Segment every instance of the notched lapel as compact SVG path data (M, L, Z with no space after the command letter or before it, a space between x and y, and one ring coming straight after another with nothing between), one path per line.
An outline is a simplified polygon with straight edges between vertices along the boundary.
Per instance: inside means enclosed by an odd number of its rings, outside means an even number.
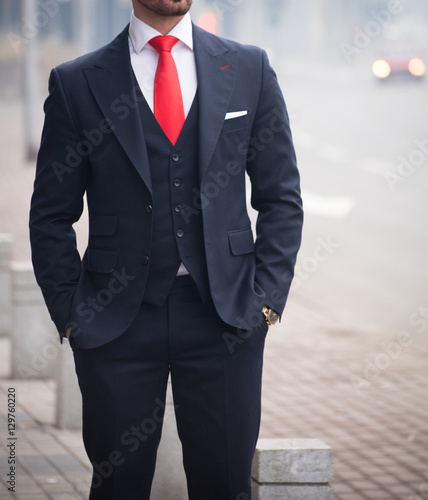
M147 152L145 144L143 129L139 112L139 101L144 98L133 76L128 46L127 30L115 40L110 45L100 59L100 64L94 67L89 67L84 70L88 82L94 97L106 119L108 119L115 135L141 177L151 192L151 180Z
M237 52L228 50L216 39L194 26L194 46L198 80L199 104L199 120L200 148L199 159L201 180L210 162L219 138L226 114L228 110L235 82L237 67Z

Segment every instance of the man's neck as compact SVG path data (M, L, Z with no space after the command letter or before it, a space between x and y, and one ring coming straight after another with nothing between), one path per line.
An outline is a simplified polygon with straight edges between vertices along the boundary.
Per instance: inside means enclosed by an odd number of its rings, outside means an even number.
M137 18L153 28L159 32L163 35L167 35L183 18L185 16L160 16L139 4L136 6L134 6L134 13Z

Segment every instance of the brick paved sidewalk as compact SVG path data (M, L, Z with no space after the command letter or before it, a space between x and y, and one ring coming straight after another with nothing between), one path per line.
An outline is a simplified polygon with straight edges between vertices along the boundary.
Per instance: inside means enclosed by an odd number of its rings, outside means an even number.
M299 305L295 301L290 303L287 324L269 332L265 357L263 408L261 437L320 438L333 447L335 459L335 477L334 486L337 500L383 499L422 500L428 496L427 374L425 353L417 346L418 334L409 329L406 346L400 350L394 343L396 335L386 337L374 332L353 332ZM2 436L0 499L69 500L85 498L89 478L88 467L79 432L61 431L54 428L54 381L30 382L7 380L3 377L0 383L1 435L5 436L6 389L16 387L18 404L18 456L20 463L18 471L18 494L10 497L5 488L5 441ZM364 367L370 358L378 371L364 373ZM1 340L2 358L7 357L7 341ZM394 355L388 357L381 343Z
M387 332L355 331L347 324L334 323L321 317L317 321L317 314L293 302L288 309L288 325L283 332L270 332L265 358L264 391L264 407L261 437L318 437L333 447L335 460L335 491L337 500L383 499L419 500L428 498L428 376L426 351L421 346L422 334L410 327L406 332Z
M388 500L422 500L428 498L428 368L422 336L426 335L427 327L409 327L406 335L395 332L372 331L356 328L358 318L343 316L337 311L322 311L299 295L291 295L286 317L282 324L269 332L266 349L261 437L320 438L333 447L336 473L334 484L337 500L383 499ZM0 499L72 500L85 498L89 479L87 458L84 453L79 432L60 431L53 428L55 381L37 382L22 382L7 380L9 342L0 338ZM14 260L29 260L27 217L35 166L22 160L19 147L22 143L20 109L14 103L2 104L0 131L1 160L0 165L0 231L14 234ZM8 387L16 387L18 404L18 494L11 496L6 490L7 454L5 434L6 392ZM83 242L85 237L83 230L78 237Z

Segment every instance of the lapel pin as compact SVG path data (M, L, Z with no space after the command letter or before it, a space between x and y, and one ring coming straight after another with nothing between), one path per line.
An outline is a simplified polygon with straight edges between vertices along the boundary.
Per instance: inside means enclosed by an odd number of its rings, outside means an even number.
M226 65L226 66L220 68L220 70L224 70L230 68L231 66L230 65Z

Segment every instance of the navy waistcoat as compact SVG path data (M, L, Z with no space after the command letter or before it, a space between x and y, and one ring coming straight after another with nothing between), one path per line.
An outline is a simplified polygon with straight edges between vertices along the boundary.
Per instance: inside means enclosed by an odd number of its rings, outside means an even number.
M203 236L203 226L199 192L199 134L198 130L199 118L198 93L195 98L177 142L174 147L161 128L145 100L140 101L140 111L148 155L152 182L153 204L147 207L153 218L153 228L151 238L151 252L147 285L143 300L154 305L163 305L172 286L181 262L183 262L197 286L203 302L210 299L210 294Z

